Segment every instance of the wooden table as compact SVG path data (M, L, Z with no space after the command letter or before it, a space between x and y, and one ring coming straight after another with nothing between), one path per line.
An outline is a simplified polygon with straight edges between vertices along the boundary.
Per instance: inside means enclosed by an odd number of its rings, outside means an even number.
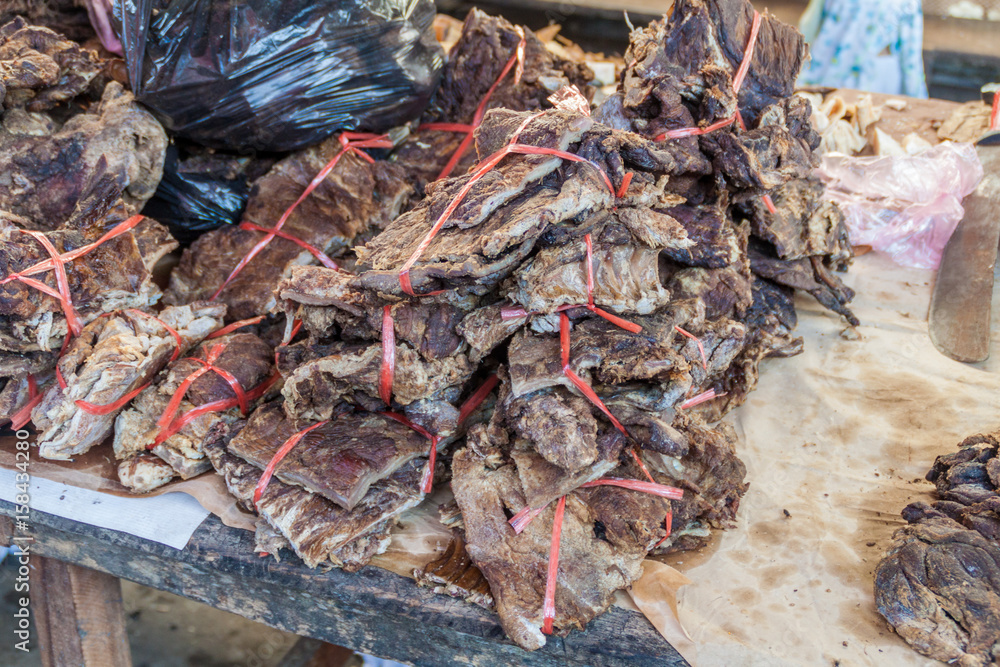
M551 637L543 649L528 653L508 641L494 614L478 607L419 587L411 580L370 565L354 575L336 569L325 573L307 568L294 556L277 563L271 558L259 558L253 551L253 533L224 526L216 516L210 516L195 532L185 549L177 550L148 540L39 512L32 512L28 535L34 538L30 554L88 568L176 594L288 631L370 654L416 665L468 664L485 667L568 665L678 667L688 665L641 614L616 607L591 622L585 632L573 632L567 638ZM108 614L104 605L78 605L76 612ZM14 515L14 505L0 501L0 519ZM38 598L47 582L33 580L31 592ZM56 614L35 609L36 619L57 618ZM107 667L111 662L86 660L87 667ZM112 632L109 642L120 641L120 635ZM77 623L81 633L86 634L86 623ZM43 642L52 631L39 632ZM72 625L72 615L61 622ZM116 613L112 598L110 616Z

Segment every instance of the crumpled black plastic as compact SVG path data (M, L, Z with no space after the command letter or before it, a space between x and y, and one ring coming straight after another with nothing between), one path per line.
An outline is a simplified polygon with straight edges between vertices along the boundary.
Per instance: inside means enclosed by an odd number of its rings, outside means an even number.
M186 246L204 232L228 224L239 223L254 181L266 173L275 162L278 156L244 156L212 151L195 146L183 146L179 149L174 143L168 146L161 182L155 194L144 206L142 213L166 225L176 239Z
M382 131L418 116L436 88L444 56L431 28L436 8L431 0L147 0L124 0L115 3L116 29L123 44L130 81L138 99L151 109L171 133L208 146L238 150L289 151L319 142L338 130Z

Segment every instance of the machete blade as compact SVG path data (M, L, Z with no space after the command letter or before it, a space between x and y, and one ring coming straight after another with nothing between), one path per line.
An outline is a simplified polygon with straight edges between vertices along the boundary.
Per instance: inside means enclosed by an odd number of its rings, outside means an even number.
M989 357L992 294L994 282L994 270L1000 238L1000 147L987 142L977 145L977 150L985 175L976 190L964 199L965 214L945 248L931 299L929 315L929 335L936 348L947 356L961 362L972 363L984 361Z

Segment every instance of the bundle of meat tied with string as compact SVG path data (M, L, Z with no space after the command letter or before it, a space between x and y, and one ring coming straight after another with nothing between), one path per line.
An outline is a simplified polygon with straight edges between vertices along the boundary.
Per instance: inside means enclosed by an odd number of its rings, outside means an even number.
M248 420L212 429L203 449L241 503L258 514L258 550L278 556L280 547L291 547L309 566L330 565L356 570L386 548L395 516L419 503L448 469L436 455L457 440L473 413L481 420L481 401L492 385L464 392L479 365L460 352L455 320L428 325L429 318L449 316L419 307L386 312L386 303L369 303L377 334L362 333L354 337L298 335L301 323L288 319L287 343L278 349L276 361L290 397L261 406ZM337 275L348 276L355 259L346 244L366 242L417 200L409 196L440 175L465 171L477 161L471 135L488 108L549 109L551 92L575 83L585 89L592 76L585 66L557 58L527 29L473 10L465 22L461 40L451 49L441 85L424 115L411 131L378 137L343 135L278 167L255 187L242 230L222 230L206 235L187 252L172 277L166 300L175 304L210 296L229 304L231 318L270 310L275 284L304 261L332 266L315 252L324 247L336 257ZM387 351L379 342L386 317L392 318L392 371L386 375ZM316 242L316 234L339 225L347 230L333 247ZM266 233L280 227L283 234Z
M698 547L733 519L746 485L730 427L705 423L742 402L755 383L760 359L799 352L791 288L803 289L853 322L845 303L853 296L831 271L846 267L851 255L839 211L819 205L809 179L818 138L809 125L809 103L791 95L806 48L796 30L754 10L746 0L689 0L676 3L671 16L633 33L618 92L592 113L586 98L567 86L550 98L555 109L519 111L494 107L473 131L478 162L466 174L426 184L426 197L359 249L356 274L313 266L294 266L275 292L290 321L300 320L307 337L278 349L284 403L269 420L295 420L283 433L331 427L346 415L380 413L426 438L422 489L431 488L434 456L456 437L463 446L451 454L451 480L468 555L487 581L507 634L527 649L544 645L544 634L581 627L610 605L614 592L638 578L646 554ZM270 463L280 477L281 458L302 444L289 439Z

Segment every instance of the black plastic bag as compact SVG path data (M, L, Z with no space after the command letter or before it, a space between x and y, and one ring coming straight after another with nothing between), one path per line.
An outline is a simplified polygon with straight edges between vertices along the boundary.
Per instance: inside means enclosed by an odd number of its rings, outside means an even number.
M126 0L115 3L116 20L134 93L161 121L170 132L208 146L241 150L286 151L317 143L340 129L382 131L418 116L437 86L444 55L431 29L435 11L432 0Z
M155 195L145 204L142 213L166 225L174 236L183 244L189 244L203 232L228 224L238 224L248 200L253 182L267 172L278 157L251 157L215 152L195 146L183 146L179 149L173 142L168 147L161 181Z

